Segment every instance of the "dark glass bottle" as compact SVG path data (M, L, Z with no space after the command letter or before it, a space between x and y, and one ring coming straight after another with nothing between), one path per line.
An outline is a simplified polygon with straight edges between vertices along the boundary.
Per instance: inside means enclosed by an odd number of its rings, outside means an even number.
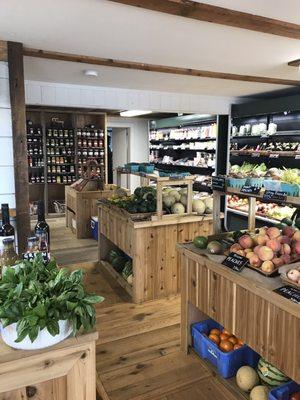
M2 220L2 225L0 229L0 252L3 246L3 240L7 238L15 239L15 232L14 228L10 223L9 211L9 207L8 204L2 204L1 206Z
M38 221L35 227L35 233L39 232L38 233L40 234L42 232L46 234L48 245L48 249L50 246L50 231L49 226L45 220L45 211L44 202L39 200L37 210L38 217Z

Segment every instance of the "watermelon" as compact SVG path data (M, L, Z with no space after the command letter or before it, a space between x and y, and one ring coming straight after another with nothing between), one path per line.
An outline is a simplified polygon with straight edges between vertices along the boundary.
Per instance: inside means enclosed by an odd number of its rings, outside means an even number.
M262 382L263 382L271 386L277 386L281 385L286 382L289 381L289 378L279 370L271 364L264 359L260 358L257 369L258 374Z
M108 259L109 263L113 264L112 263L113 261L116 257L120 256L120 253L118 251L114 250L110 250L108 254Z
M121 273L123 270L125 266L126 260L127 262L126 258L125 258L121 256L117 256L117 257L113 259L112 264L113 268L119 273Z
M127 261L125 264L125 266L122 272L122 275L125 280L127 280L128 276L132 274L132 263L131 261Z

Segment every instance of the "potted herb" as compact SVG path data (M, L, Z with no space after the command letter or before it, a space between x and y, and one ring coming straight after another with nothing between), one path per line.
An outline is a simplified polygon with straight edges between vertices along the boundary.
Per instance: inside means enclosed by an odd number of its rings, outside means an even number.
M64 268L59 269L54 259L45 265L43 261L42 254L38 254L33 261L23 261L12 267L3 268L0 284L0 318L2 325L1 331L4 342L13 348L28 350L45 348L53 345L63 340L71 334L75 335L79 330L88 331L92 329L96 322L94 304L104 301L104 297L86 293L83 284L83 273L80 269L72 272Z

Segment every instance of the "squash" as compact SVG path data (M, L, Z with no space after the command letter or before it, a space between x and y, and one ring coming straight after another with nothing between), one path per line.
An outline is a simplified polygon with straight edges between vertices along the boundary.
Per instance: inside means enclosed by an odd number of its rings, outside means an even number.
M206 207L204 202L202 200L198 199L194 199L192 203L192 207L193 211L197 213L199 215L203 215L205 212Z
M175 203L176 202L175 197L171 196L172 195L167 195L167 196L163 198L163 202L164 204L167 208L171 208Z
M180 193L176 190L174 189L170 191L169 194L169 195L174 197L176 201L179 201L180 199Z
M187 195L186 194L182 194L180 197L180 202L185 206L187 206Z
M212 214L213 210L213 198L211 197L207 197L204 201L206 207L205 212L205 213L210 214Z
M173 214L184 214L185 212L185 208L183 204L179 203L175 203L172 207L171 210Z

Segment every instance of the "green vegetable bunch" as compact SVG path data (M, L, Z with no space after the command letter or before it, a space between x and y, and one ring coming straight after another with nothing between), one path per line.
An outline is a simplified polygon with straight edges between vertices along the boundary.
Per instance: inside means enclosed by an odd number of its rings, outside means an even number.
M140 187L136 188L133 195L125 198L120 199L117 201L112 202L119 207L124 209L131 214L138 213L156 212L156 197L157 193L155 188L150 186L145 187Z
M64 268L59 269L55 260L51 260L46 266L43 262L42 254L38 254L33 261L23 261L13 268L10 267L4 268L0 282L0 318L4 328L13 323L17 323L17 332L18 336L15 342L20 342L28 335L31 341L34 342L38 335L40 330L47 328L48 332L53 336L59 334L59 320L68 320L71 324L74 336L82 326L84 331L91 330L96 323L94 304L102 302L105 298L92 294L86 293L83 284L83 273L80 269L72 272Z

